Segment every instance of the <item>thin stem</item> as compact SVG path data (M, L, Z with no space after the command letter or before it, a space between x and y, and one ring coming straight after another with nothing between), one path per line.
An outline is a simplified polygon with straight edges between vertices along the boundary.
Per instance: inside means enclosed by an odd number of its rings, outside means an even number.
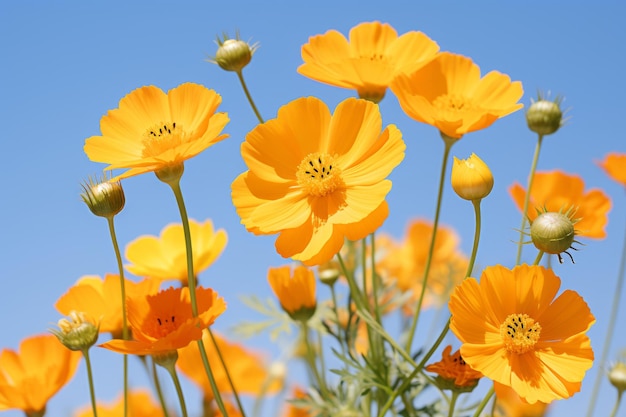
M215 338L215 337L210 328L208 330L209 334L214 347L219 358L220 362L225 370L228 381L232 391L235 397L236 402L241 413L242 417L246 417L244 409L237 391L234 385L232 378L225 362L223 356Z
M539 265L544 254L544 253L545 252L540 250L537 255L533 264L534 265Z
M169 414L162 390L156 367L156 363L151 359L152 376L153 378L155 389L157 396L165 417L169 417Z
M474 200L472 202L474 208L475 218L475 228L474 239L472 248L472 252L468 263L468 267L466 271L465 278L470 277L472 273L474 266L480 239L481 229L481 209L480 205L481 201L480 199Z
M492 386L476 409L475 413L474 413L473 417L479 417L481 412L482 412L491 399L494 394L494 390L493 386Z
M449 406L448 417L453 417L454 415L454 411L457 399L458 399L459 393L456 391L452 391L451 399L450 402Z
M93 416L97 417L97 410L95 392L94 384L93 379L92 368L89 353L89 348L82 350L83 355L85 359L86 369L87 367L87 373L89 384L90 397L92 406Z
M346 351L345 341L342 335L342 329L341 325L339 321L339 316L337 302L337 296L334 285L330 285L331 296L333 303L333 311L335 315L337 323L337 335L341 347L342 353L345 357Z
M619 307L626 269L626 231L625 229L622 253L617 280L612 303L611 311L604 343L599 363L601 365L606 363L615 328ZM603 375L603 374L600 370L596 376L593 387L589 407L587 413L588 417L592 416L598 395Z
M179 210L183 228L185 240L187 263L187 275L192 313L193 317L198 317L198 312L196 294L196 280L194 272L192 242L188 216L180 186L180 179L172 182L168 182L175 196ZM220 411L224 417L228 417L228 413L225 407L220 393L217 387L213 373L210 366L203 341L200 338L197 342L203 364L217 403Z
M119 274L120 282L122 313L122 336L123 340L129 340L129 333L127 321L125 283L124 270L119 246L116 235L113 216L107 218L108 226L116 258ZM125 353L123 356L123 386L124 408L124 417L128 416L128 357Z
M237 75L241 84L245 94L256 116L260 123L264 123L264 121L257 108L250 94L243 77L242 71L240 70L241 71L237 71Z
M448 159L451 148L454 143L454 141L444 140L445 145L444 149L439 182L437 201L431 239L429 246L428 255L425 266L422 282L422 286L419 300L415 308L415 311L409 332L405 348L406 351L410 351L417 326L421 308L428 282L428 277L433 256L441 208L442 203L442 199Z
M180 404L182 417L188 417L187 409L182 389L176 370L174 365L163 366L170 375L175 386L179 401Z
M623 394L624 391L619 389L617 399L615 403L614 407L610 415L610 417L617 417L617 412L619 408Z
M310 368L319 387L323 398L329 399L328 392L325 381L321 376L317 368L315 357L310 341L309 336L309 328L307 322L303 321L301 324L301 329L303 333L303 336L307 351L306 352L306 358Z
M524 201L524 205L522 215L522 222L520 228L520 235L518 243L517 253L516 260L516 265L519 265L521 260L523 242L524 238L524 230L526 226L528 208L530 200L530 196L535 174L538 161L543 138L543 135L539 134L531 166L526 193Z

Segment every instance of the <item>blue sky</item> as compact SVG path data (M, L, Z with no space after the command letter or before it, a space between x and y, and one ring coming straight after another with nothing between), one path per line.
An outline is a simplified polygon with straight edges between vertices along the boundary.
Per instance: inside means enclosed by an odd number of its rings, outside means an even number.
M59 317L52 304L82 275L115 272L115 263L105 221L94 217L79 199L80 182L103 167L88 160L82 150L85 138L99 134L99 119L131 90L150 83L166 90L188 81L204 84L224 96L220 110L230 113L229 138L187 163L182 185L191 218L209 219L229 233L229 245L219 261L201 277L202 284L214 287L230 304L227 312L214 327L224 332L243 319L254 319L253 313L238 300L239 294L271 295L266 280L267 267L287 263L273 251L274 237L254 237L241 226L230 199L230 182L245 169L238 147L257 122L234 75L204 61L215 52L215 35L239 31L242 37L262 45L243 74L264 118L273 118L279 107L298 97L312 95L323 99L331 108L354 92L316 83L295 73L301 62L300 49L309 37L333 29L346 33L359 22L377 20L389 23L401 34L414 29L425 32L445 50L470 56L484 72L499 70L524 83L524 105L541 90L563 95L572 120L560 131L545 139L538 169L560 169L583 176L588 188L601 188L614 199L605 240L583 239L584 247L574 255L577 262L554 266L565 287L580 292L598 319L589 334L599 357L619 262L626 219L626 199L623 188L609 179L594 163L611 151L626 152L621 124L626 110L624 5L617 2L513 2L323 1L260 2L158 1L57 2L5 1L0 5L0 50L2 54L0 112L4 180L1 209L3 244L0 253L0 313L5 319L0 327L0 347L16 348L22 338L46 331ZM453 147L452 154L465 159L473 151L491 166L495 179L494 193L483 203L484 227L477 263L513 265L520 217L506 190L515 181L525 182L536 140L526 127L522 110L483 131L469 134ZM433 216L442 143L434 129L409 119L390 92L380 105L385 124L397 124L407 144L405 161L392 173L393 189L389 196L391 215L382 229L400 238L410 218ZM170 190L150 174L124 181L128 205L116 221L121 244L143 234L158 234L166 224L180 220ZM473 215L470 204L457 198L446 183L442 222L458 230L465 253L471 250ZM88 401L82 364L75 378L49 405L49 417L63 416ZM95 373L102 381L96 388L100 398L111 401L119 390L110 355L98 353ZM596 363L583 383L583 392L554 406L553 415L571 415L587 405L592 381L604 365ZM612 387L604 383L596 415L607 415L616 395ZM626 333L616 332L609 360L626 347ZM261 338L254 343L276 358L283 348ZM618 329L626 327L622 305ZM535 257L526 249L528 263Z

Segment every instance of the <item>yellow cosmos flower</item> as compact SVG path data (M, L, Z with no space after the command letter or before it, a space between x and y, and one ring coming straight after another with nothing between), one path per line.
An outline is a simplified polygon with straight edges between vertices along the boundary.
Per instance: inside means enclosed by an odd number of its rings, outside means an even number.
M494 183L493 176L488 166L476 155L473 152L469 158L462 160L454 157L454 163L451 176L451 183L454 190L461 198L468 200L479 200L487 196L492 190Z
M129 417L162 417L164 413L161 407L146 390L137 389L128 391L128 408L127 412ZM96 408L98 417L119 417L124 415L124 399L122 394L114 402L109 404L97 403ZM93 417L93 413L91 404L78 411L74 415L74 417Z
M407 115L420 122L432 125L449 138L458 139L467 133L486 128L497 120L522 108L524 104L518 103L523 94L522 84L518 81L512 82L509 76L493 70L481 78L479 67L469 58L447 52L443 52L421 68L409 74L400 74L391 85L391 89L397 97L402 108Z
M609 177L626 187L626 153L621 153L613 152L606 155L605 159L598 163L602 167Z
M387 88L395 76L401 72L410 72L416 70L434 57L439 50L439 46L423 33L412 31L399 36L392 26L378 22L360 23L349 31L349 42L339 31L331 30L322 35L317 35L309 38L309 43L303 46L301 51L304 64L297 69L300 74L318 81L335 86L357 90L359 97L378 102L384 97Z
M442 360L426 366L425 371L436 373L444 381L440 388L473 388L477 385L478 381L482 376L481 372L476 371L469 367L463 359L459 350L451 354L452 346L448 344L442 353Z
M208 331L204 331L202 337L210 365L220 394L229 394L233 392L229 379L229 375L238 394L244 394L257 395L277 393L282 388L282 381L272 379L265 364L263 356L256 352L250 350L241 345L230 341L214 332L213 334L223 359L228 367L228 374L222 364ZM203 366L197 344L193 343L178 350L178 358L176 365L181 372L199 386L202 390L205 403L212 402L215 397Z
M407 302L404 309L406 314L413 314L415 303L418 299L421 292L423 276L428 256L428 246L433 230L433 226L431 222L421 219L415 219L408 224L406 235L402 241L398 241L384 234L377 235L377 252L382 254L376 268L381 277L386 281L394 282L400 291L411 291L411 297ZM464 279L469 260L459 249L460 240L456 232L451 228L440 225L438 228L426 292L422 308L441 306L446 302L452 289Z
M317 98L310 97L295 100L279 109L277 118L258 126L247 135L240 151L249 170L238 177L232 184L232 199L242 222L248 230L256 234L280 234L276 242L277 253L312 266L329 260L341 249L345 238L356 240L363 238L377 229L389 214L385 198L391 187L391 181L385 179L403 159L405 146L399 130L391 124L382 131L382 119L377 105L366 100L348 99L340 103L332 116L326 105Z
M214 113L221 102L221 97L214 91L197 84L185 83L165 93L155 86L146 86L135 90L120 100L119 107L108 112L101 120L100 125L102 136L94 136L86 139L84 150L91 161L110 164L106 170L119 169L129 169L111 180L117 180L148 172L158 171L164 168L182 166L185 160L192 158L213 144L229 136L221 132L230 119L225 113Z
M316 280L313 271L303 266L298 265L292 270L289 265L276 268L270 268L268 272L268 281L274 293L280 302L283 309L286 312L295 320L307 320L314 314L316 307Z
M510 387L529 403L542 402L548 403L554 400L568 398L580 390L582 380L587 370L592 366L594 355L586 333L595 320L584 300L575 291L567 290L556 297L561 282L552 270L539 266L520 265L511 270L498 265L484 269L479 282L473 278L469 278L456 288L451 296L449 307L452 315L450 328L463 343L460 350L463 358L471 367L496 382Z
M570 209L574 209L573 218L580 219L576 224L576 235L592 238L602 238L606 237L605 227L608 222L608 213L611 207L611 200L601 189L593 189L585 192L583 179L579 176L565 173L558 170L547 172L536 172L530 196L530 202L527 215L531 222L538 216L537 209L543 212L565 212ZM526 191L520 184L516 183L509 187L509 192L520 211L523 210Z
M139 237L126 246L125 255L130 264L125 265L126 270L135 275L160 280L179 280L183 285L187 285L187 263L184 234L182 224L170 224L162 230L159 237L147 235ZM222 229L215 231L211 219L201 223L191 219L189 223L193 250L193 263L194 271L197 275L209 267L219 256L225 248L227 241L227 233Z
M55 307L61 314L69 316L72 311L79 311L94 319L99 325L100 334L109 332L116 336L122 336L122 301L119 274L106 274L104 278L97 276L83 276L62 296L57 300ZM155 294L159 288L159 281L147 279L138 283L125 279L125 286L126 297L131 298Z
M47 402L64 386L73 378L82 354L77 351L70 350L61 344L54 335L40 335L23 339L17 352L6 348L0 352L0 411L14 409L21 410L27 415L43 415Z
M522 399L512 388L498 383L494 383L494 388L496 395L496 408L494 416L497 417L542 417L547 414L548 404L539 401L533 404L530 404Z

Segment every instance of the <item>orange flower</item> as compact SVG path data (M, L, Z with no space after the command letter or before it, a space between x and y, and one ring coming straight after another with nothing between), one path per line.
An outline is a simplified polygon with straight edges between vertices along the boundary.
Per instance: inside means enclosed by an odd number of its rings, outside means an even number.
M345 238L356 240L363 238L377 229L389 214L385 198L391 187L391 181L385 179L404 156L405 145L397 128L391 124L381 132L382 121L378 106L366 100L348 99L340 103L332 116L325 103L316 98L310 97L295 100L279 109L278 117L258 126L248 134L241 150L249 170L238 177L232 184L232 198L238 213L247 229L256 234L280 234L276 242L276 248L283 257L291 257L309 266L329 261L341 249Z
M131 390L128 394L128 417L160 417L164 415L163 411L160 405L155 402L150 394L144 390ZM107 405L98 403L96 407L98 417L118 417L124 415L124 400L123 396L119 396L115 402ZM74 417L93 417L93 413L91 405L89 405L75 413Z
M303 266L296 266L292 273L291 266L284 266L276 268L270 268L268 272L268 281L274 293L280 302L283 309L286 312L295 320L308 320L314 313L316 309L316 280L313 271Z
M227 366L230 376L238 394L248 394L255 395L275 393L279 391L283 381L272 378L264 364L264 358L256 352L251 351L236 343L231 342L214 332L213 334L223 359ZM202 390L205 402L211 401L215 398L201 360L197 344L193 343L178 350L178 359L176 364L180 371L199 386ZM208 331L204 331L202 336L211 368L220 394L231 394L232 390L226 371L223 366Z
M539 401L533 404L530 404L523 400L512 388L498 383L494 383L494 387L497 399L496 400L496 412L494 415L497 417L543 417L546 413L548 406L548 404Z
M575 211L572 217L581 219L576 224L576 235L584 236L590 238L602 238L606 237L605 227L608 221L608 213L611 207L611 200L601 189L594 189L584 192L584 181L580 176L567 174L558 170L547 172L537 172L534 178L527 215L531 222L537 217L537 209L546 209L551 212L566 211L573 207ZM522 211L526 194L525 189L518 183L514 183L508 190L518 208Z
M27 415L43 415L47 402L65 385L72 379L82 355L77 351L69 350L59 342L54 335L39 335L24 339L20 344L18 352L6 348L0 352L0 411L15 409L21 410Z
M604 160L599 162L599 164L612 179L625 186L626 186L626 154L622 153L612 152L607 154Z
M100 121L102 136L93 136L85 140L84 150L90 160L109 164L106 170L130 168L112 180L116 180L169 167L182 166L185 160L192 158L213 144L226 138L228 135L220 133L229 120L225 113L214 113L221 102L221 96L214 91L197 84L185 83L171 90L167 94L155 86L146 86L135 90L120 100L119 108L109 111Z
M62 296L56 301L55 308L63 315L68 316L73 311L79 311L96 320L99 324L100 333L110 332L115 336L121 336L122 330L122 307L120 281L119 275L107 273L103 279L98 276L83 276ZM146 279L138 283L125 279L125 289L127 298L157 293L159 286L159 281Z
M299 73L320 82L335 86L357 90L359 97L378 102L383 98L390 83L398 73L416 70L434 57L439 50L439 46L427 36L420 32L411 31L399 37L395 29L388 24L377 22L360 23L350 30L349 41L339 31L331 30L322 35L318 35L309 38L309 43L302 47L302 58L305 63L298 68Z
M498 265L484 269L479 283L475 278L467 278L452 294L449 306L452 315L450 328L463 343L460 350L463 358L468 365L494 381L510 387L529 403L542 402L548 403L556 399L568 398L580 390L582 380L586 372L592 365L594 356L586 332L595 321L585 301L574 291L566 290L555 299L560 286L560 280L552 270L539 266L520 265L511 270Z
M226 305L223 298L211 289L197 288L196 292L198 311L198 317L193 318L188 286L181 288L170 288L153 295L128 299L127 303L128 319L135 340L112 340L99 346L121 353L141 355L164 355L188 345L191 341L200 339L202 335L202 329L211 325L217 317L225 311Z
M486 128L499 119L520 109L524 106L518 102L524 93L520 81L512 82L507 75L493 71L481 78L479 67L469 58L447 52L443 52L421 68L410 74L400 74L391 85L391 89L397 97L404 112L412 118L420 122L432 125L449 138L458 139L467 133Z
M406 314L413 314L411 310L414 306L421 292L423 276L428 256L428 248L433 230L432 222L420 219L411 221L407 229L406 236L402 242L397 242L390 237L382 234L377 237L377 252L382 254L380 260L377 264L377 271L386 282L394 282L400 291L412 291L412 297L406 304ZM468 258L459 250L459 237L453 229L443 226L439 226L437 232L425 297L422 308L427 308L431 306L440 306L449 299L449 295L454 286L462 281L465 275L468 264Z
M170 224L162 230L159 237L147 235L141 236L127 244L125 256L131 263L124 266L133 275L149 277L154 279L163 280L178 279L183 285L187 285L187 262L185 242L182 224ZM189 223L193 249L193 262L194 272L198 274L209 267L220 255L226 246L227 240L226 232L222 229L215 231L211 220L206 220L203 224L191 219Z
M443 380L451 382L455 387L467 387L471 388L475 387L482 376L480 372L476 371L469 367L463 359L459 350L452 354L451 353L452 346L448 344L442 353L442 360L438 362L429 365L425 367L425 370L430 372L437 373Z

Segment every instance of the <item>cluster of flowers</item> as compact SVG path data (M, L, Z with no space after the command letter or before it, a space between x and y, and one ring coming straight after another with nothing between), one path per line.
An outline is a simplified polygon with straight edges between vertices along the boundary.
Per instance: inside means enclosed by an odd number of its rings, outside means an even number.
M500 415L513 415L522 408L541 414L550 402L575 395L595 358L586 332L596 321L582 297L571 289L560 292L561 281L551 269L539 265L543 254L566 255L577 237L603 238L611 201L601 190L585 191L582 178L559 171L532 173L527 187L514 183L509 192L523 214L521 233L528 233L539 254L534 265L518 263L512 269L498 264L484 268L479 279L472 278L480 233L480 201L491 193L494 181L489 167L474 153L466 160L454 159L450 181L457 195L473 204L477 219L474 249L469 257L460 252L456 232L438 224L442 185L434 222L419 219L411 222L403 242L377 232L390 213L386 198L391 188L390 173L404 159L405 143L395 125L384 126L378 104L390 88L408 117L435 127L444 141L445 162L453 145L466 134L489 127L493 122L522 108L522 84L495 70L481 77L479 67L467 57L439 50L438 45L420 31L399 36L390 25L373 22L354 26L348 38L335 30L313 37L302 48L300 74L321 82L356 91L359 97L343 100L332 112L322 100L313 97L296 99L279 109L276 118L265 122L251 101L260 123L247 135L240 152L248 170L232 181L232 200L243 225L255 235L277 235L276 252L298 264L269 269L268 280L284 312L301 328L305 358L313 377L309 391L298 391L299 401L290 406L287 415L371 415L370 404L377 403L377 416L417 407L408 393L432 385L439 388L451 415L458 394L472 391L482 377L493 380ZM131 92L101 119L101 135L86 139L84 150L92 161L108 164L106 170L125 169L120 175L86 181L82 198L94 214L108 220L120 273L81 279L56 301L56 309L65 316L53 334L25 339L18 352L4 350L0 356L0 410L18 408L30 416L43 416L49 399L72 377L82 355L90 372L89 351L103 332L114 337L98 346L124 354L124 396L113 406L97 404L91 385L92 407L77 415L169 415L163 398L155 404L146 392L126 389L126 355L137 355L145 362L167 368L176 386L183 417L188 414L177 375L177 369L199 385L204 395L205 415L245 416L237 394L267 395L282 390L284 370L269 372L258 355L211 332L209 328L226 309L226 301L213 290L197 285L197 275L214 263L227 244L226 232L214 229L210 219L201 224L187 218L180 183L185 161L229 136L222 132L230 118L217 110L222 99L215 91L188 82L166 92L150 85ZM143 236L126 245L126 271L144 280L125 279L114 230L114 218L125 206L121 180L151 171L172 189L181 212L181 223L167 226L159 236ZM358 376L376 374L356 395L345 387L368 378L346 378L331 388L320 357L324 351L309 340L309 334L320 329L342 349L341 361ZM414 352L413 337L421 309L446 303L452 316L427 354ZM560 102L540 99L527 110L528 127L542 137L556 132L562 125ZM242 74L257 48L237 39L223 39L214 61L222 68ZM611 154L600 164L610 176L626 186L626 155ZM408 323L400 339L387 334L383 317L400 310ZM425 366L449 329L460 340L460 350L444 347L441 361ZM315 265L319 280L330 288L333 298L326 305L317 301ZM335 295L337 281L348 285L350 299L342 307ZM614 381L621 393L624 389L623 366ZM399 357L408 372L393 368L392 357ZM160 290L163 281L177 280L180 286ZM447 171L443 163L441 181Z

